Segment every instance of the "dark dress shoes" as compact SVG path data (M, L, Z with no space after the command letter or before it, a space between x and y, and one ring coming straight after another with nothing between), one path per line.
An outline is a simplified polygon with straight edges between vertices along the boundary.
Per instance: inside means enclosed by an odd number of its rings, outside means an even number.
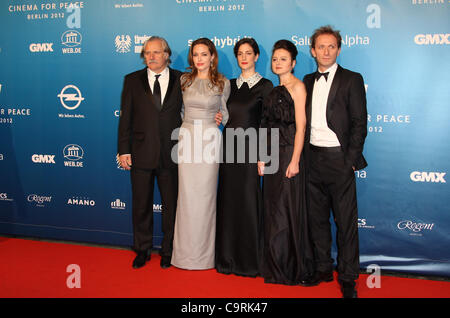
M356 286L355 282L341 282L341 290L343 294L343 298L357 298Z
M162 256L161 258L160 265L161 268L166 269L170 267L171 265L171 257L166 256Z
M300 281L299 285L306 287L310 287L319 285L322 282L329 282L333 281L333 272L316 272L315 274L307 278Z
M151 251L149 250L145 251L143 251L137 252L137 255L133 262L133 263L132 267L136 269L143 267L147 261L149 261L151 258Z

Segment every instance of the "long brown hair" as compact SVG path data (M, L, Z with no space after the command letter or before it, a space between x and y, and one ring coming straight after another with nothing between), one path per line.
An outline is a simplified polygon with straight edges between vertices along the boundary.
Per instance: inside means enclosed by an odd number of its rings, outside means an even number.
M194 80L198 76L198 71L195 67L193 60L193 50L196 45L202 44L207 46L211 55L214 55L214 58L209 69L209 78L211 82L214 86L218 87L220 93L222 94L225 83L225 78L218 70L218 56L216 48L213 42L207 38L200 38L192 42L189 52L188 57L188 62L190 66L187 69L191 71L183 75L182 90L184 91L187 87L191 86Z

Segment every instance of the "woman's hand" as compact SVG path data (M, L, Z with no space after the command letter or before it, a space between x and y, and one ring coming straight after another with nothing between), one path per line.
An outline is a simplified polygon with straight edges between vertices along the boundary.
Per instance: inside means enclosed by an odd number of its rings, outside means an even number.
M216 113L215 118L215 119L217 126L221 126L220 125L223 119L223 116L221 112L220 111Z
M264 176L264 171L265 163L260 161L259 160L257 164L258 168L258 172L259 176Z
M286 177L289 178L293 177L299 173L299 166L298 162L293 162L291 161L287 168L286 173Z

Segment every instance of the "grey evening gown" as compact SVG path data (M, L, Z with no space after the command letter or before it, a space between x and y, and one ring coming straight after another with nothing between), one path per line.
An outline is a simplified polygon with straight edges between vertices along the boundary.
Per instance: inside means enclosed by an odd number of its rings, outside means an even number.
M214 120L216 113L220 110L223 115L223 125L228 119L228 113L226 103L230 93L230 82L226 78L224 88L221 94L215 86L213 89L209 80L196 78L190 87L186 88L183 93L184 115L183 123L179 132L178 155L178 171L179 183L172 259L171 264L181 269L200 270L214 268L215 264L216 197L221 141L221 133Z

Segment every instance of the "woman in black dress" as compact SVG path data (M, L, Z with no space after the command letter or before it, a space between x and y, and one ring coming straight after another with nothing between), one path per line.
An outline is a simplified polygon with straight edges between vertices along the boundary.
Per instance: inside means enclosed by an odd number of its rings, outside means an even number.
M300 284L312 274L312 253L310 241L308 237L305 189L305 175L304 162L302 153L305 135L306 119L305 111L306 91L303 82L294 76L293 72L296 62L297 50L294 44L287 40L281 40L275 43L272 53L272 71L279 76L280 85L274 88L265 99L263 114L263 127L268 128L269 134L278 134L279 146L273 144L270 151L272 157L275 151L279 151L279 167L275 173L264 174L264 163L258 163L258 168L260 175L264 175L263 193L264 197L264 264L262 274L266 283L276 283L290 285Z
M231 92L227 104L229 119L223 131L223 162L220 166L217 205L216 232L216 268L218 272L228 274L232 273L237 275L254 277L260 275L263 245L262 241L263 223L262 195L257 167L257 155L256 146L258 142L256 138L260 124L263 100L273 87L272 83L255 71L255 64L259 57L259 47L255 40L250 38L244 38L235 44L234 53L242 72L238 78L231 80ZM245 130L247 133L245 138L241 138Z

